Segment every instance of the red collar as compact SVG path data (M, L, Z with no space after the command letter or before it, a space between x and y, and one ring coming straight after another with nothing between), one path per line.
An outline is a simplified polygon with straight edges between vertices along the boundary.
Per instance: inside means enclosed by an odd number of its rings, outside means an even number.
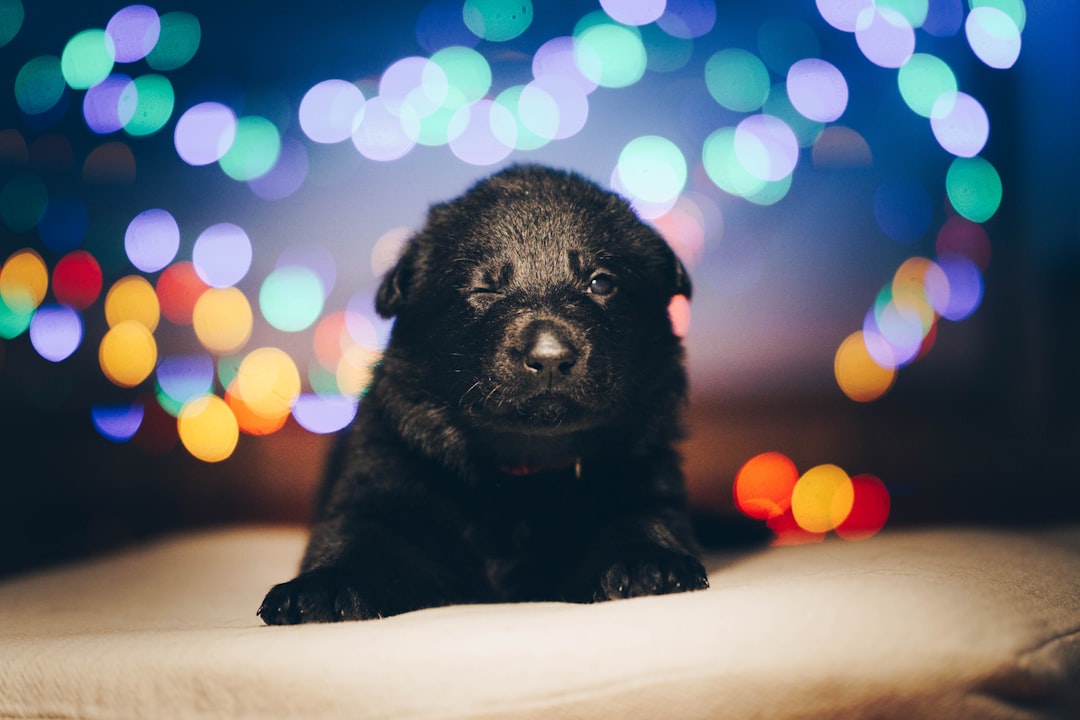
M530 476L544 473L564 471L573 468L576 478L580 479L581 475L581 458L575 458L553 463L534 465L526 465L502 466L499 468L502 473L518 477Z

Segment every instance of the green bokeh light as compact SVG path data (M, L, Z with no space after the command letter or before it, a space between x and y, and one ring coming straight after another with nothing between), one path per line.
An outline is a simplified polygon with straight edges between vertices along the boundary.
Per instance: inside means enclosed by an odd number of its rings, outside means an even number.
M999 208L1002 198L1002 185L1000 177L993 165L981 157L956 158L949 167L946 178L946 192L953 207L962 216L974 222L981 223L990 219Z
M238 119L235 138L231 147L219 161L222 170L230 177L238 181L250 181L263 176L276 165L281 149L281 136L275 125L265 118L258 116L246 116Z
M178 11L160 15L160 32L158 41L153 49L146 57L147 64L156 71L170 71L181 67L190 61L198 49L201 39L201 28L197 17L186 12Z
M492 71L486 59L477 51L461 46L453 46L438 51L431 56L431 61L439 66L444 71L451 90L457 88L458 93L448 92L447 99L442 106L452 110L483 98L490 89L492 81Z
M10 340L20 335L27 330L35 312L35 309L20 310L11 308L0 296L0 338Z
M61 60L54 56L39 56L25 63L15 78L15 98L20 109L29 116L43 113L55 106L62 96L66 85L61 67Z
M702 155L703 165L710 179L721 189L730 194L741 197L748 197L765 189L766 181L752 175L740 164L735 151L735 128L727 127L713 132L704 142Z
M11 179L0 192L0 215L8 229L15 233L27 232L37 226L45 211L49 199L45 183L37 175L20 175Z
M910 23L913 28L920 28L925 23L929 9L929 4L928 0L875 0L874 6L881 8L889 8L896 11L901 15Z
M175 107L175 95L170 81L163 76L154 74L142 75L133 81L136 103L134 114L124 127L125 131L132 136L139 137L150 135L162 129L169 120Z
M72 89L83 90L90 88L104 80L113 69L115 53L112 39L101 29L91 29L79 33L70 39L65 47L61 56L61 70L66 82Z
M899 69L897 77L900 92L906 104L916 113L924 117L930 117L933 104L942 93L955 93L958 87L955 75L947 63L933 55L916 53Z
M1014 22L1019 30L1023 31L1026 23L1026 6L1024 0L969 0L969 6L972 10L978 7L990 7L999 9L1010 17Z
M525 86L516 85L500 93L495 102L507 108L517 121L517 131L515 148L519 150L531 150L540 148L547 144L557 131L558 127L559 115L557 104L545 93L528 93L525 97L525 105L521 101Z
M726 108L738 112L749 112L759 109L767 99L771 86L769 74L764 64L758 57L747 51L736 48L732 48L719 51L710 57L705 66L705 79L709 91L716 101Z
M262 314L271 326L284 332L298 332L311 326L319 317L323 309L324 301L324 293L322 283L317 275L311 270L305 267L293 266L285 266L274 269L264 280L259 293L259 304Z
M636 138L625 146L618 159L618 174L623 186L635 197L647 202L662 203L671 201L681 193L687 181L687 164L680 149L671 141L663 137L650 135Z
M0 0L0 47L5 46L16 37L22 26L25 14L21 0Z
M463 20L471 32L482 39L494 42L502 42L518 37L529 27L533 18L533 9L531 0L466 0L462 12Z
M643 77L647 64L647 57L641 33L636 27L626 26L610 21L601 10L585 16L574 28L575 47L574 51L575 61L583 75L593 82L603 87L620 88L634 84Z

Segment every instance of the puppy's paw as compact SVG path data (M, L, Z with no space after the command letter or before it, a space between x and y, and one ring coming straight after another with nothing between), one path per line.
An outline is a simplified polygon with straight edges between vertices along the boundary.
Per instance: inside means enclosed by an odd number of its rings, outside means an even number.
M257 613L267 625L289 625L294 624L369 619L378 615L365 601L347 573L333 569L321 569L303 573L293 580L275 586L268 592Z
M601 570L592 599L595 602L615 599L664 594L704 589L709 585L705 568L695 557L656 547L651 547L628 552L622 557L612 561Z

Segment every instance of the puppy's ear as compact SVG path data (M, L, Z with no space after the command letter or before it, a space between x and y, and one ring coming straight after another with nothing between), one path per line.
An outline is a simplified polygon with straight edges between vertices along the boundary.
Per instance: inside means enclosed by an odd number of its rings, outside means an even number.
M410 242L396 264L384 276L376 295L375 306L376 310L381 317L389 319L397 315L405 304L408 293L414 277L417 253L414 242Z

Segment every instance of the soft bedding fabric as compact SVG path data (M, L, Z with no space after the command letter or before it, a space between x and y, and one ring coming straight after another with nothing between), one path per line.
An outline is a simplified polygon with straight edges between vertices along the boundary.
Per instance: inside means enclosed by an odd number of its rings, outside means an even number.
M652 718L1080 718L1080 529L1035 533L965 530L887 532L861 544L835 542L709 558L712 589L695 593L591 605L545 604L448 607L363 623L275 628L261 626L254 613L266 588L294 572L305 538L299 529L238 529L182 536L121 555L0 584L0 717L9 718Z

